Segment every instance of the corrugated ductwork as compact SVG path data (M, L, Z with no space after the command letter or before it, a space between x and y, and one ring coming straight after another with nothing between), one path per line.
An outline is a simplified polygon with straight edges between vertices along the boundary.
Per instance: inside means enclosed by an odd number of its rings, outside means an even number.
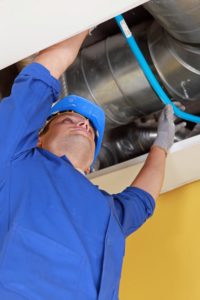
M133 123L126 125L107 131L104 140L101 150L94 167L95 170L102 169L114 165L141 155L148 152L153 143L157 136L157 128L155 120L154 121L152 116L151 123L155 124L154 126L150 125L145 125ZM175 133L175 142L185 139L186 137L195 135L197 131L199 131L200 125L192 131L188 130L189 129L183 127Z
M152 0L147 2L144 6L157 20L165 29L167 31L175 38L179 40L188 43L200 44L200 1L198 0Z
M117 164L124 161L138 156L146 153L153 143L157 135L157 131L156 128L146 127L138 127L134 124L129 124L121 127L110 130L106 135L101 151L97 159L94 169L99 170L97 169L102 169L109 166Z
M60 98L62 98L67 95L68 95L68 87L66 78L65 74L62 74L60 78L60 82L61 82L62 89L61 93Z

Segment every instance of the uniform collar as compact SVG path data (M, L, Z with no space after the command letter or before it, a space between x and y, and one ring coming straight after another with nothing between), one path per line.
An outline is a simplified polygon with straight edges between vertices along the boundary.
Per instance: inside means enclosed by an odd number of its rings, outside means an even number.
M85 176L86 176L86 175L83 170L79 168L74 168L77 170L82 174Z
M70 160L64 155L60 156L60 157L56 155L48 150L43 148L37 147L39 150L40 151L42 152L47 156L51 158L57 159L61 159L67 162L73 166Z
M45 149L41 148L38 147L40 151L44 152L47 156L54 158L59 158L65 161L70 164L77 170L82 174L85 176L86 176L86 175L83 170L82 170L79 168L75 168L71 162L66 156L67 155L64 155L60 156L60 157L49 151Z

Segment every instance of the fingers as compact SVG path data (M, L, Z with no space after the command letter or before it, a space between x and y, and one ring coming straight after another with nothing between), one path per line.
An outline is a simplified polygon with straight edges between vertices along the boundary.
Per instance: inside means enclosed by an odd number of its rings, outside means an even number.
M182 111L185 111L186 107L179 101L174 101L173 103L176 107ZM173 121L175 122L180 119L178 118L180 117L177 117L174 113L174 117Z
M163 110L164 110L164 115L167 120L173 120L174 113L173 108L169 103L168 106L167 104Z
M170 122L174 122L179 118L174 114L174 110L172 105L171 104L167 104L163 109L159 119L159 122L162 122L166 120ZM183 111L185 110L185 106L180 102L178 101L174 101L173 104L178 108ZM183 122L178 125L178 129L176 130L179 130L184 127L186 126L186 122Z
M183 121L183 122L180 123L175 125L175 132L178 132L182 130L186 127L187 123ZM185 111L186 108L185 107L180 101L174 101L173 104L178 108L183 111ZM174 114L174 122L177 118Z
M175 132L176 132L180 131L186 127L187 123L186 122L182 122L176 125L175 126Z
M166 106L166 114L167 116L171 116L174 112L173 111L173 107L169 104L167 105Z
M186 108L185 107L180 101L174 101L173 104L178 108L183 111L185 111Z
M174 114L172 105L166 105L162 111L161 115L159 119L157 133L158 131L157 137L154 143L154 145L160 146L162 148L167 152L168 150L172 145L174 141L175 126L173 120L173 118Z

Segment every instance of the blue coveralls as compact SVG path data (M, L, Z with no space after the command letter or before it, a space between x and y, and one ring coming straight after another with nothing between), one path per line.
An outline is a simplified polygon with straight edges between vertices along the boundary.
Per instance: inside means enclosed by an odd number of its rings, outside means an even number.
M150 194L138 188L129 187L119 194L111 195L101 190L74 168L66 156L59 157L46 150L36 147L40 128L44 125L52 104L56 99L60 91L59 81L52 77L47 69L36 63L32 63L19 74L14 83L10 97L4 99L0 104L0 300L118 300L118 291L126 237L144 223L146 219L152 215L155 205L154 201Z

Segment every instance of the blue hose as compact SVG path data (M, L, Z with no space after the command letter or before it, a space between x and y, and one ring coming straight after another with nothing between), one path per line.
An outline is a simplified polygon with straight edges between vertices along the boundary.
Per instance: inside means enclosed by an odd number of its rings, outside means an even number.
M165 92L160 85L158 81L153 73L150 68L147 62L137 44L123 17L122 15L117 15L115 19L121 30L125 38L139 64L152 87L163 103L166 105L170 104L173 108L174 112L176 116L185 120L190 121L197 123L200 123L200 117L182 111L177 107L174 104L169 98Z

